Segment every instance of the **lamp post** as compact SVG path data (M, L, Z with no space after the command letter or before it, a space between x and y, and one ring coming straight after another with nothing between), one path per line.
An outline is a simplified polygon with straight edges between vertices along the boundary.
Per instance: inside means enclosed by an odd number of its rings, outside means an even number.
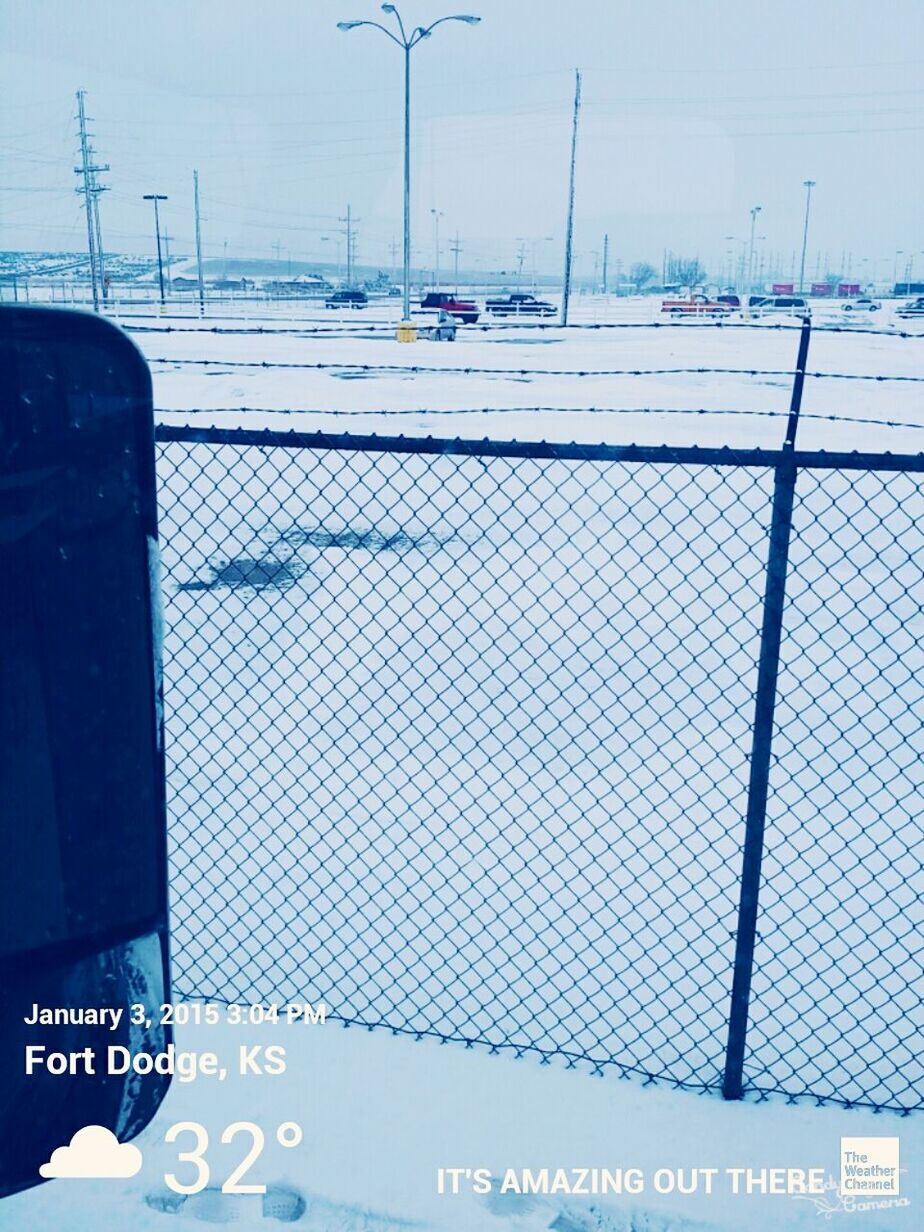
M810 211L811 192L816 182L809 179L803 182L806 192L803 237L800 269L799 290L800 294L804 292L804 278L808 231Z
M747 275L748 285L747 290L753 290L754 272L753 274L754 260L755 230L757 217L762 208L760 205L751 208L750 213L751 222L750 227L750 236Z
M338 30L348 31L363 26L373 27L381 31L404 52L404 247L403 317L408 321L410 314L410 276L411 254L410 223L410 73L411 51L423 40L430 37L437 26L450 21L460 21L470 25L479 24L480 17L468 15L451 15L438 19L426 27L416 27L408 37L399 12L394 4L387 3L382 5L382 11L395 18L399 34L378 22L363 20L342 21L337 23Z
M440 291L440 255L439 232L439 219L444 216L443 211L440 211L435 208L431 208L430 212L433 217L434 223L434 256L435 260L434 269L434 287L436 291Z
M904 255L904 250L895 250L893 262L892 293L894 296L896 293L897 282L898 260L899 256Z
M159 283L160 303L165 304L165 293L161 238L159 223L159 201L168 199L166 195L160 194L145 194L142 199L154 201L155 226L157 251Z

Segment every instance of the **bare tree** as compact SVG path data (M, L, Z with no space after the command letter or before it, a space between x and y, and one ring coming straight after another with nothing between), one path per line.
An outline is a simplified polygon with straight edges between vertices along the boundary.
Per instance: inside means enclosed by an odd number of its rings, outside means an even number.
M671 271L671 280L687 287L694 288L704 283L707 277L706 271L697 258L677 258L672 262Z
M655 279L657 275L656 269L650 264L641 262L632 265L629 272L629 278L631 282L635 287L637 293L639 293Z

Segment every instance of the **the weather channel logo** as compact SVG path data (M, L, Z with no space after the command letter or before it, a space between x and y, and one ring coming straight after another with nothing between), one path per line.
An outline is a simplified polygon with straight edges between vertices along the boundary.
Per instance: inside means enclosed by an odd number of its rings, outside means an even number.
M841 1137L841 1164L840 1193L845 1196L858 1197L891 1197L899 1195L899 1137Z

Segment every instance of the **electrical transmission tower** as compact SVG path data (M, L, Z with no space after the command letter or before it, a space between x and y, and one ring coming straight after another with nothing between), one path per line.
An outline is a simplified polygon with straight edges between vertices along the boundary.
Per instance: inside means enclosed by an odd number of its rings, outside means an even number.
M81 177L81 184L74 190L83 196L87 222L88 248L93 306L95 311L99 311L100 296L104 300L108 298L98 200L101 193L108 190L108 186L101 185L97 179L97 174L110 171L109 164L95 164L87 130L87 117L85 111L85 90L78 90L77 95L81 165L74 168L74 172Z

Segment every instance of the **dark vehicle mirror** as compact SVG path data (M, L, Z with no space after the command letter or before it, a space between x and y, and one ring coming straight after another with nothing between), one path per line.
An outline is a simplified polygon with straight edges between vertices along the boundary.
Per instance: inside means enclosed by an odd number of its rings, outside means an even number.
M4 988L0 1016L0 1161L0 1195L40 1183L39 1168L84 1125L103 1125L123 1141L139 1133L159 1106L170 1079L161 1075L107 1075L109 1046L157 1054L170 1042L156 1012L168 998L166 845L152 399L148 365L119 329L90 314L9 306L0 308L0 787L3 801L3 859L0 874L0 966ZM132 1024L131 1004L149 1006L152 1026ZM66 1057L68 1069L56 1073L52 1055Z

